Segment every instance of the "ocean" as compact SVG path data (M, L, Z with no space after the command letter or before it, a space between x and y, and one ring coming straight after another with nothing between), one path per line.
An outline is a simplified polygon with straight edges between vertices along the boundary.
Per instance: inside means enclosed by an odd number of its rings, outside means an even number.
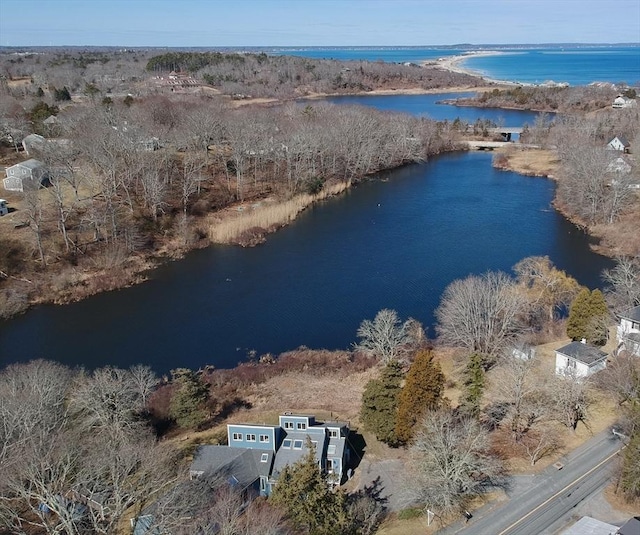
M553 46L532 48L502 46L498 47L449 48L445 47L375 47L279 48L268 51L272 54L343 60L383 61L396 63L417 62L464 54L471 51L498 51L500 55L490 56L470 57L464 60L462 66L489 78L514 82L538 84L550 81L572 85L585 85L596 82L624 83L635 86L640 85L640 44L629 46L612 45L608 46Z

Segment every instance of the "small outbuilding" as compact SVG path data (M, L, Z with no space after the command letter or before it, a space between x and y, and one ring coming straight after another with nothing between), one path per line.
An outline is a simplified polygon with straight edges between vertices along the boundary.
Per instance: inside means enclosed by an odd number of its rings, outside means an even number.
M33 155L34 151L42 150L45 145L46 145L47 141L44 137L38 134L33 133L26 136L22 141L22 145L24 150L27 155Z
M7 201L4 199L0 199L0 216L3 216L8 214L9 210L8 211Z
M576 379L587 377L606 367L607 354L596 347L587 344L584 339L581 341L575 341L555 350L556 356L556 375L571 377Z
M49 178L47 168L41 161L34 159L30 159L6 168L6 176L3 180L4 189L8 191L15 191L22 192L26 189L36 189L47 184Z

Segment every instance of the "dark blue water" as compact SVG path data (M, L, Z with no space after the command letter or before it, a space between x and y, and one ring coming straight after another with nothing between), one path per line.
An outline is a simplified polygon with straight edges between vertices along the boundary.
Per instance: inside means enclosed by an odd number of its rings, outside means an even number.
M584 85L594 82L602 81L615 83L622 82L632 85L640 83L640 46L613 46L552 47L523 49L502 46L493 48L489 44L485 47L459 48L455 49L426 47L367 47L287 48L269 50L273 54L283 54L325 59L382 61L399 63L410 62L417 63L421 61L462 54L471 50L495 50L507 53L496 56L480 57L471 57L464 62L464 66L490 78L508 81L536 84L551 80L558 82L566 82L572 85Z
M443 289L455 279L492 270L508 270L522 258L532 255L549 255L555 264L592 288L599 285L599 272L610 263L589 251L588 238L550 208L555 186L551 181L493 170L489 153L459 153L437 157L427 163L389 173L381 180L367 182L342 195L311 208L290 226L269 237L267 243L255 248L213 247L191 253L183 260L167 264L152 274L152 280L136 287L100 295L69 306L41 306L18 318L0 324L0 364L40 357L87 366L149 364L160 372L180 366L196 368L208 363L227 368L246 358L247 350L276 353L303 345L315 348L347 348L354 340L359 323L383 308L396 309L403 318L413 317L430 326Z
M488 119L501 126L521 126L526 123L533 125L538 114L534 112L493 108L489 109L483 108L453 106L439 103L443 100L470 97L475 93L464 92L466 93L452 93L417 95L353 95L330 97L323 100L337 104L363 105L377 108L381 110L407 113L421 117L426 117L439 121L447 120L452 121L457 118L468 123L473 123L478 119Z

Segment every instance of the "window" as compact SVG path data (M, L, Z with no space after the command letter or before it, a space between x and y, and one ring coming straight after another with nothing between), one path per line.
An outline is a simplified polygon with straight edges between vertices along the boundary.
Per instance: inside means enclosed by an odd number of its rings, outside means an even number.
M303 441L301 440L294 440L293 444L293 448L296 449L302 449L303 443Z
M333 471L334 466L333 465L333 460L331 459L327 459L326 462L326 471L330 473L334 472Z
M284 423L284 428L287 429L292 429L294 428L293 423L294 422L286 421Z
M268 459L269 455L267 453L263 453L261 456L260 462L265 463L269 460Z
M332 438L337 438L338 436L338 430L334 429L329 429L329 437Z
M567 363L566 367L569 368L576 368L576 362L574 359L568 358L567 359Z
M260 477L260 489L261 491L265 491L266 489L266 482L265 478Z
M298 422L297 425L297 429L300 430L305 430L306 428L306 423L302 422Z
M255 442L256 440L256 435L254 434L247 434L246 436L246 440L250 442Z
M328 454L332 455L336 453L336 445L329 445L327 450L327 454Z
M292 440L290 439L285 439L283 442L282 447L290 449L291 448Z
M259 441L262 443L268 443L270 442L270 438L269 435L260 435L259 437Z
M233 440L236 441L242 441L243 439L243 434L241 433L233 433Z

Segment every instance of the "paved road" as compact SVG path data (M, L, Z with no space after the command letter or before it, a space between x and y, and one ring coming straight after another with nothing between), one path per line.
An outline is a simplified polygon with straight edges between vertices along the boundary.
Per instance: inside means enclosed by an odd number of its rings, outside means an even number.
M605 486L612 474L613 462L623 443L607 431L597 435L577 449L559 460L565 465L560 471L552 466L532 478L528 488L524 488L520 485L513 490L508 501L497 505L491 510L478 512L475 518L465 525L460 523L440 531L444 535L458 534L463 535L539 535L560 519L571 512L573 508L583 500Z

